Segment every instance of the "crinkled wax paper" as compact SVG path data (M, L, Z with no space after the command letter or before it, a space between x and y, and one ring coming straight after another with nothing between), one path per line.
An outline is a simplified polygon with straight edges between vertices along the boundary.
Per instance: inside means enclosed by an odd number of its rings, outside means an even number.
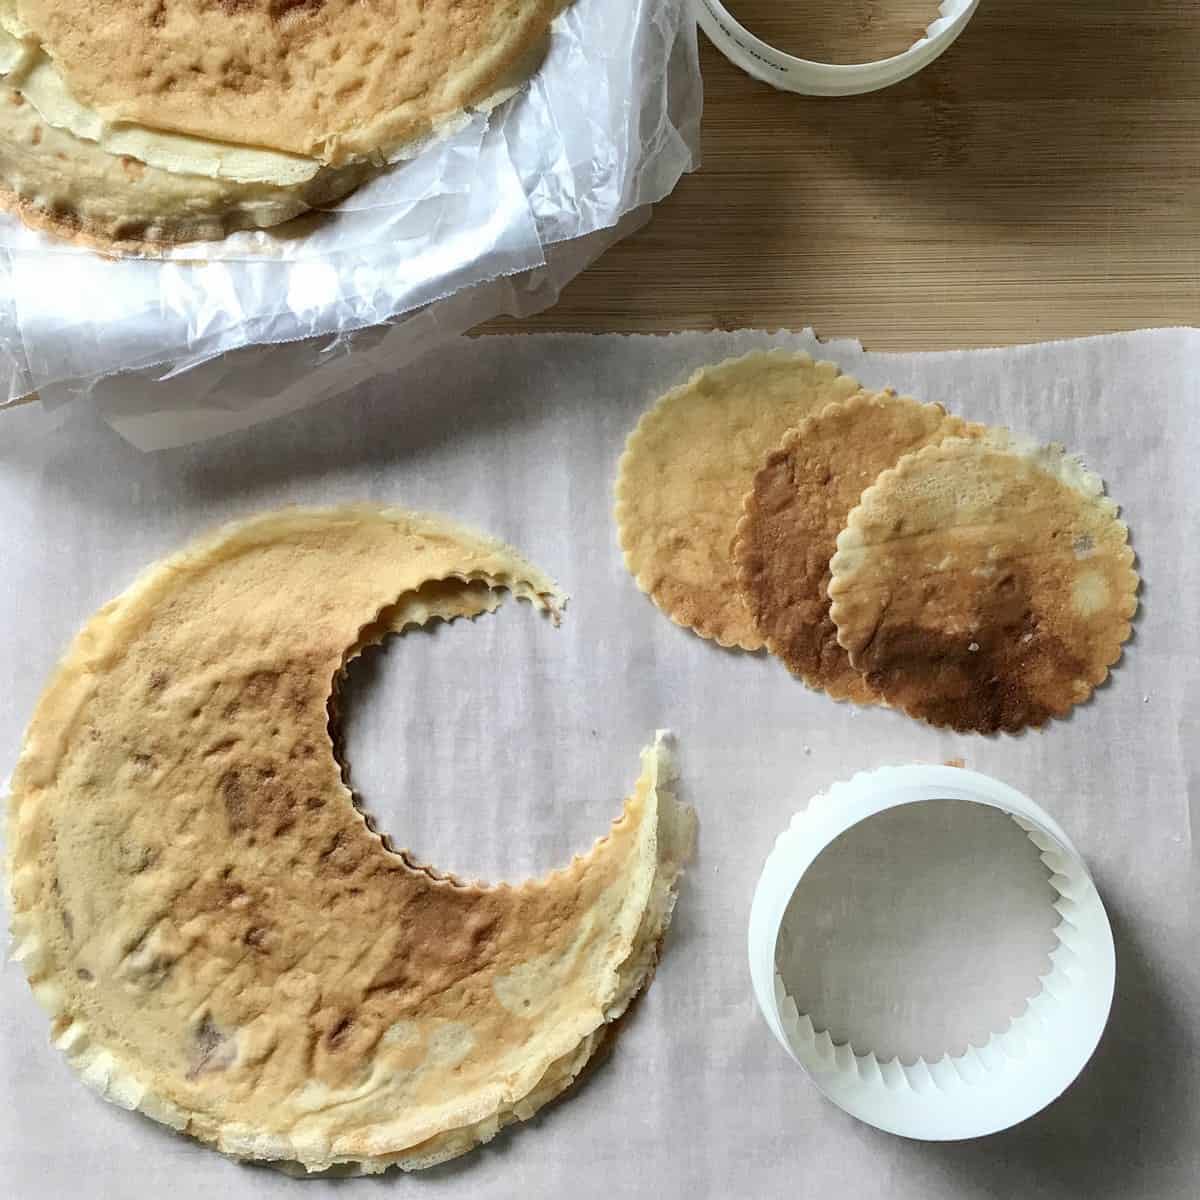
M170 378L170 386L141 387L148 411L166 406L180 415L180 430L157 429L157 443L193 440L274 415L269 396L242 405L233 425L211 419L215 405L206 379L181 385L178 374L226 352L252 346L315 339L288 363L307 372L349 349L353 332L385 322L418 326L389 342L390 366L501 312L533 312L553 302L562 286L617 237L633 228L697 161L700 88L694 23L686 0L578 0L555 21L543 67L517 96L488 115L474 113L458 131L350 195L313 233L285 241L263 232L238 234L221 243L180 248L164 259L108 259L27 229L13 216L0 213L0 409L36 391L47 411L94 392L98 382L113 374L155 368L152 379ZM198 408L208 419L188 420Z

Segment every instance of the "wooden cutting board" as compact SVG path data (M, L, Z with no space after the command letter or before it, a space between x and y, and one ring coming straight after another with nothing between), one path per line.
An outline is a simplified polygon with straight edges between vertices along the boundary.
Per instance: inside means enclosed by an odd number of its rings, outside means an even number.
M650 225L614 248L568 287L556 308L531 320L492 322L488 330L637 331L813 325L820 336L857 336L868 348L901 350L1006 344L1165 324L1200 324L1200 6L1189 0L984 0L974 20L943 58L909 81L870 96L831 100L787 96L742 75L700 38L706 97L702 167L658 207ZM845 42L813 35L813 12L836 7L836 0L726 0L742 19L797 52L832 51ZM926 0L845 0L871 49L895 37L894 6L927 10Z

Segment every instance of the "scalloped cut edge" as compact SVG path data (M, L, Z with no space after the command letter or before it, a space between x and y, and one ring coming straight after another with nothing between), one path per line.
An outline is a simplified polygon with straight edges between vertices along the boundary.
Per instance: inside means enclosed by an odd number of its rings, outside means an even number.
M812 414L785 432L776 448L768 453L755 475L750 488L742 497L742 513L737 522L730 552L736 583L744 603L748 573L742 562L741 550L750 521L749 506L756 490L759 477L766 468L769 460L779 453L785 453L796 447L818 422L832 418L842 412L881 402L911 403L922 409L937 409L944 417L952 416L941 403L921 401L906 393L898 393L890 386L877 391L861 390L843 400L831 402L817 413ZM891 708L881 696L869 703L864 703L849 695L841 695L831 692L804 674L796 673L785 663L790 674L810 691L821 694L837 704L849 704L861 708ZM774 639L760 634L764 648L782 662ZM968 428L974 423L966 422Z
M1098 663L1085 679L1092 686L1086 697L1051 711L1045 721L1015 729L998 729L992 733L1015 737L1028 728L1041 728L1052 719L1063 719L1074 709L1090 702L1098 688L1102 686L1121 659L1132 632L1132 622L1139 608L1140 575L1134 566L1137 556L1130 544L1128 524L1120 518L1120 506L1107 494L1103 478L1086 466L1080 456L1067 451L1061 443L1040 443L1030 436L1000 426L989 428L983 438L950 438L905 456L893 467L881 473L848 516L846 526L839 535L831 562L831 597L830 616L838 630L838 643L847 651L838 617L839 601L832 585L837 582L836 561L842 553L866 548L860 531L865 509L877 489L919 467L921 459L960 445L975 447L978 452L999 452L1023 459L1094 504L1123 532L1126 588L1117 598L1124 601L1123 630L1106 662ZM979 732L950 725L935 725L923 718L915 718L932 727L960 733Z
M137 1111L235 1159L259 1161L291 1174L379 1174L393 1166L406 1170L424 1169L455 1158L492 1139L504 1126L528 1119L573 1083L615 1022L652 977L674 908L679 880L695 846L695 811L677 801L670 784L678 777L668 731L658 730L654 742L641 751L642 769L630 799L587 854L574 856L568 864L515 887L540 887L580 864L628 818L629 801L644 792L652 828L646 841L655 863L647 881L643 911L624 958L613 965L611 984L595 1025L567 1052L549 1061L530 1091L505 1098L484 1118L437 1133L422 1142L375 1156L337 1156L328 1137L302 1143L286 1135L262 1133L235 1121L219 1126L212 1140L191 1133L189 1111L153 1091L109 1049L91 1042L86 1022L74 1018L63 1026L63 995L51 975L34 981L43 960L34 910L19 910L13 890L17 869L11 819L17 796L9 779L5 795L6 855L3 874L10 914L10 961L21 962L35 999L51 1019L51 1041L87 1086L121 1108ZM443 531L449 529L509 558L522 573L431 576L401 594L366 623L345 653L342 668L366 646L362 634L377 626L381 637L392 630L379 625L382 615L430 583L451 580L486 582L491 591L506 590L548 612L556 622L568 597L553 581L503 542L431 513L361 503L317 508L290 506L223 524L178 552L145 567L123 593L94 612L51 677L54 681L69 663L78 669L90 656L73 654L83 636L110 621L172 566L178 567L235 537L252 537L258 527L275 525L281 517L338 520L366 516L427 522ZM467 886L403 859L407 867L446 887ZM397 632L438 619L437 613L402 623ZM349 802L361 820L367 819L343 782ZM470 615L495 610L501 598ZM94 635L84 644L92 654L96 651Z
M356 1175L380 1174L392 1167L407 1171L424 1169L446 1162L486 1143L508 1125L527 1120L572 1085L606 1037L611 1024L619 1019L652 977L677 898L678 881L694 847L696 824L694 811L678 802L668 786L677 776L667 731L659 730L653 743L642 750L643 771L638 781L655 798L657 830L653 841L659 869L654 873L639 926L625 959L617 965L612 993L602 1009L600 1020L571 1051L549 1062L533 1089L499 1104L492 1113L478 1121L441 1132L419 1144L383 1155L341 1157L330 1153L329 1142L305 1146L284 1135L261 1134L235 1122L221 1127L214 1142L202 1142L235 1159L261 1162L289 1174L309 1176L333 1173ZM90 1043L85 1022L76 1019L50 1038L85 1084L119 1107L138 1112L191 1137L189 1112L152 1091L109 1050ZM23 933L14 908L10 959L30 969L40 953L36 932ZM30 989L54 1024L61 1015L55 988L32 985ZM568 866L517 886L542 886L588 855L576 855ZM624 809L592 847L593 853L628 816Z
M835 1042L827 1029L817 1030L809 1014L800 1012L775 965L773 982L784 1033L803 1064L806 1056L842 1073L853 1074L864 1084L920 1094L935 1089L945 1092L962 1087L971 1088L1002 1073L1008 1063L1026 1059L1032 1049L1044 1044L1047 1025L1046 1012L1062 1003L1059 997L1074 987L1068 967L1076 958L1071 932L1075 927L1071 919L1076 903L1069 890L1091 882L1077 878L1075 864L1058 849L1055 842L1029 821L1006 812L1039 851L1039 859L1047 870L1047 881L1059 897L1050 905L1060 917L1052 931L1057 944L1048 954L1050 969L1037 977L1039 989L1026 997L1022 1010L1009 1019L1006 1029L992 1032L980 1046L971 1041L962 1055L944 1054L932 1060L920 1055L911 1064L902 1063L898 1055L881 1060L874 1051L857 1051L851 1041ZM807 809L795 814L786 830L778 836L772 854L784 846L795 828L803 826L812 808L837 802L837 785L813 797Z
M689 623L670 610L635 565L624 519L626 500L626 473L627 463L650 428L662 421L664 411L677 404L703 379L752 360L790 361L799 366L833 366L839 376L848 379L861 389L862 385L856 377L845 373L836 363L826 359L816 359L807 351L776 347L768 349L757 349L697 368L688 379L665 392L644 412L628 435L618 461L614 484L613 517L624 564L639 590L648 597L663 614L675 624L727 649L758 653L766 649L766 642L760 636L753 642L726 637L707 628Z

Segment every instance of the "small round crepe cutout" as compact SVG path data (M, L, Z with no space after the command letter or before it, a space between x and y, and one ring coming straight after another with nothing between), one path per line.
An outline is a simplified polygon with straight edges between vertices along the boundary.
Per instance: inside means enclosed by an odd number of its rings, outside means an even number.
M756 352L699 370L687 383L664 395L631 432L618 467L615 514L625 562L638 585L671 620L725 646L757 651L764 644L738 592L730 554L744 496L764 455L777 445L784 432L805 417L860 390L858 382L830 362L816 362L806 353Z
M393 509L360 507L272 513L229 527L150 569L83 629L37 706L12 783L9 872L15 953L52 1021L52 1036L84 1079L104 1095L242 1158L298 1163L306 1170L422 1168L466 1151L567 1088L653 969L692 830L669 790L670 760L660 739L643 754L643 774L609 834L565 868L519 886L468 884L393 853L355 806L331 747L329 697L350 658L388 632L493 610L504 589L555 615L565 598L550 580L504 545L440 519Z
M972 427L935 404L923 404L888 390L876 394L862 393L827 407L786 434L780 447L767 457L744 500L744 514L738 526L733 553L741 595L767 648L807 685L827 692L832 698L864 704L880 702L877 694L837 641L837 629L829 615L829 563L849 512L858 504L864 489L904 455L948 438L983 432L983 426Z
M831 614L852 663L891 705L932 724L965 732L1015 732L1065 714L1103 681L1129 635L1138 584L1126 528L1098 478L1057 446L1037 447L996 431L981 441L951 439L908 456L880 476L849 517L831 564Z

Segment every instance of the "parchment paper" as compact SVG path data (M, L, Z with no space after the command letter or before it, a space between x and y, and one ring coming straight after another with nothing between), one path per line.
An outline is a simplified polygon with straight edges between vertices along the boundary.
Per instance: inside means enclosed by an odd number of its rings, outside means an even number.
M702 364L765 343L813 345L812 338L744 334L462 340L404 373L405 405L394 403L398 380L382 376L341 397L234 436L155 454L140 454L92 413L74 412L56 433L0 445L0 629L0 761L11 764L37 693L78 625L147 564L213 523L273 505L366 497L443 510L508 538L560 579L574 597L558 631L517 604L477 623L391 642L356 667L345 705L355 782L383 828L434 863L469 874L515 877L556 864L602 831L637 772L637 751L660 725L677 731L682 794L700 812L700 844L654 984L618 1035L612 1054L569 1097L465 1159L414 1178L300 1184L265 1169L241 1167L88 1093L48 1044L46 1023L15 964L0 972L0 1180L13 1197L418 1195L424 1198L550 1196L943 1198L1194 1197L1200 1172L1200 958L1197 954L1200 788L1195 686L1200 657L1200 569L1194 549L1200 449L1200 332L1164 331L1024 349L921 356L865 355L846 342L822 349L871 386L890 384L979 420L1000 421L1080 450L1124 507L1145 582L1135 636L1109 685L1068 720L1023 737L986 739L938 733L890 712L853 709L806 691L769 658L727 653L670 624L635 587L621 563L609 514L613 468L627 432L651 398ZM794 810L831 781L872 765L959 757L1027 792L1060 820L1091 867L1116 929L1119 984L1111 1024L1093 1062L1061 1101L1007 1134L960 1145L910 1143L862 1126L823 1100L773 1041L751 1000L744 941L750 898L763 859ZM947 965L986 951L953 898L926 913L940 931Z

